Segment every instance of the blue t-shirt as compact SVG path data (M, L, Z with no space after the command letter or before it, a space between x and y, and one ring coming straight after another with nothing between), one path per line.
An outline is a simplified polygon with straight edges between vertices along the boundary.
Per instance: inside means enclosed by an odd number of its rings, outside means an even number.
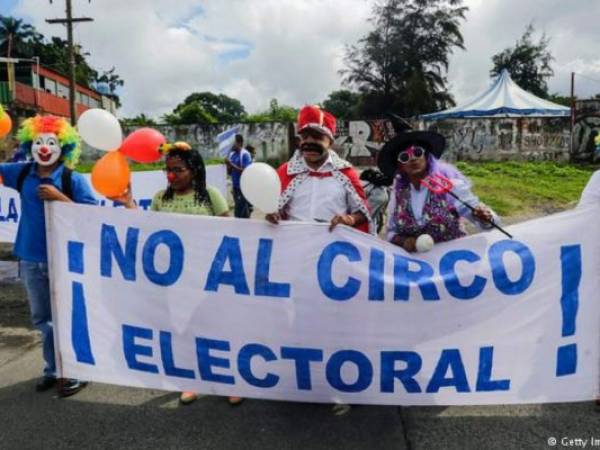
M34 163L24 181L21 194L21 214L13 253L22 260L26 261L47 263L44 203L39 197L37 192L42 180L37 173L37 164ZM80 173L72 172L72 200L77 203L98 204L86 179ZM0 165L0 175L3 179L3 184L7 187L16 189L19 175L23 169L28 163L5 163ZM65 167L61 164L54 171L49 178L54 186L62 191L62 174Z
M252 162L252 156L246 149L242 149L239 151L232 150L229 155L228 159L235 165L244 169L249 166ZM241 172L233 169L231 173L232 184L234 188L239 188L240 184Z

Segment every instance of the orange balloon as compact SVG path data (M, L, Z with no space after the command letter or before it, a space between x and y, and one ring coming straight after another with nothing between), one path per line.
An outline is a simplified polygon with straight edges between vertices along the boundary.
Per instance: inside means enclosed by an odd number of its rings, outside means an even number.
M12 121L9 115L5 113L0 117L0 138L2 138L9 134L12 128Z
M122 195L127 190L130 180L130 171L127 159L123 154L117 151L110 151L104 155L101 159L97 161L93 168L91 175L91 181L95 190L106 197L116 197Z

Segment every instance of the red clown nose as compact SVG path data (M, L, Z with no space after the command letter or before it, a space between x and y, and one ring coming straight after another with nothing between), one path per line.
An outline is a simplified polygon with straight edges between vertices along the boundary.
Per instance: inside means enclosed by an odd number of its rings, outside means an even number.
M176 175L176 174L172 172L168 172L167 175L167 179L169 183L173 183L175 181Z

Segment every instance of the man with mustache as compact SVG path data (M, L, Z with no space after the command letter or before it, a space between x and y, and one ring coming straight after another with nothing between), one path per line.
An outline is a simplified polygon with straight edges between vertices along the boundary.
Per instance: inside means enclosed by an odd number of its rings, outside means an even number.
M279 167L278 172L282 185L282 191L279 203L279 213L267 214L266 219L270 222L276 224L281 220L313 221L330 223L330 231L339 224L354 227L366 232L370 232L370 215L365 195L357 173L349 162L342 159L331 149L336 128L336 120L334 116L316 106L305 106L299 112L297 126L300 142L299 148L288 162Z
M288 162L279 167L278 172L282 186L282 191L279 202L279 212L265 215L269 222L276 224L281 220L328 222L330 231L339 224L357 228L365 232L372 232L371 219L366 197L358 175L350 163L342 159L331 149L336 128L336 120L334 116L316 106L305 106L299 111L297 128L300 139L299 147ZM343 415L350 411L350 405L337 403L332 410L335 415Z

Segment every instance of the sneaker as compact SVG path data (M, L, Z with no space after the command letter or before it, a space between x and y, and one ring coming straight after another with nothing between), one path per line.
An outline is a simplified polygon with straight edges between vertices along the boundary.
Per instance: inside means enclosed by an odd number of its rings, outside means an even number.
M183 405L187 405L193 403L198 398L198 394L196 392L186 391L180 394L179 402Z
M58 396L62 398L71 396L77 393L86 387L88 383L86 381L82 381L75 379L61 379L59 384L58 391Z
M45 376L36 384L35 389L38 392L43 392L48 390L54 386L57 382L57 379L54 377L47 377Z

